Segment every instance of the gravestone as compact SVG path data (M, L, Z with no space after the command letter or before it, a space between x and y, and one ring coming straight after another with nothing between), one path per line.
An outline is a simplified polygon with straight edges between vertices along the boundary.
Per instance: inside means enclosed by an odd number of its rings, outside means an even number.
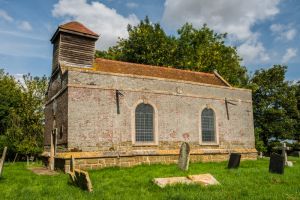
M90 192L92 192L93 188L92 187L92 183L89 176L88 172L82 170L76 169L74 171L69 173L72 184L84 190L86 190Z
M70 164L70 172L74 172L75 168L75 159L72 155L71 157Z
M186 142L185 142L181 145L180 152L178 162L178 167L182 170L183 170L187 171L189 166L190 152L190 147L188 143Z
M272 153L270 157L269 170L269 172L274 173L283 174L284 172L285 160L283 156L275 153Z
M4 166L5 159L7 150L7 147L4 147L4 148L0 162L0 178L1 178Z
M228 164L228 169L237 168L239 167L241 156L241 154L237 153L231 153L230 156Z
M82 170L76 169L75 168L75 159L72 155L71 157L70 166L70 172L68 173L71 180L71 183L76 186L84 190L86 190L90 192L92 192L93 188L92 187L92 183L89 177L89 176L88 172Z
M284 163L286 167L287 166L292 167L293 165L294 164L290 161L288 161L287 153L286 150L290 150L290 147L287 147L285 142L283 143L282 144L282 149L281 147L282 151L282 155L284 159Z
M74 171L75 169L75 159L72 155L71 157L70 164L70 172L68 173L72 183L75 184L76 180Z
M176 177L158 178L154 178L153 181L155 184L162 188L167 187L165 186L170 186L178 184L184 184L188 185L193 184L201 185L203 186L216 185L221 184L210 174L199 174L197 175L189 175L186 177Z

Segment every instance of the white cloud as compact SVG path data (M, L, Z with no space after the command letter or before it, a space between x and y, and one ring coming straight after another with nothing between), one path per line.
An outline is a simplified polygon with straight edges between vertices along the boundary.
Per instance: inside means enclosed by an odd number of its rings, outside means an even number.
M292 24L285 25L281 24L273 24L270 26L270 30L274 33L272 34L277 35L276 39L279 40L287 40L289 41L294 39L296 35L297 31L293 26Z
M139 21L136 15L132 14L127 17L125 17L117 13L116 9L109 8L103 4L99 2L93 1L89 3L85 0L61 0L56 4L55 4L51 14L55 17L63 17L66 21L73 20L79 21L92 30L97 33L100 34L100 38L97 43L97 48L106 49L111 46L116 44L118 37L124 38L128 38L127 27L128 24L136 25Z
M238 53L242 56L244 65L246 63L255 63L258 61L260 61L265 62L270 60L270 58L264 47L262 43L257 40L258 36L259 35L255 34L251 38L247 40L237 48Z
M290 59L294 58L297 54L297 49L293 48L288 48L283 56L282 61L282 63L286 63L289 62Z
M22 86L26 87L25 81L24 78L24 74L15 74L13 75L15 79L15 80L21 84Z
M13 19L10 15L9 16L7 12L1 9L0 10L0 20L1 18L5 20L5 21L12 22L13 20Z
M138 4L133 2L127 2L126 5L128 8L137 8L138 6Z
M32 29L32 28L31 24L27 21L22 21L18 23L18 28L25 31L31 31Z
M200 27L205 23L213 29L219 32L227 32L230 38L236 39L242 44L238 48L240 53L244 58L244 60L248 62L252 60L259 59L262 61L266 61L270 59L262 43L258 41L258 33L254 33L251 29L256 23L269 19L279 13L278 5L281 0L250 0L248 1L232 0L166 0L165 5L165 10L163 14L163 22L169 26L177 28L187 22L191 23L196 27Z

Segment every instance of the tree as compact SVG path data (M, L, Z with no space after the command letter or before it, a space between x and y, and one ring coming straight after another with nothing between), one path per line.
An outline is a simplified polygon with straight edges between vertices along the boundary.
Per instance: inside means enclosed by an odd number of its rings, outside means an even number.
M5 73L3 69L0 69L0 136L4 134L6 131L8 126L9 120L9 114L13 109L18 108L22 105L20 105L21 99L21 90L18 84L13 77L8 74Z
M8 102L0 102L0 108L6 108L6 104L11 106L5 111L7 115L6 118L5 123L3 123L3 131L0 140L0 148L8 145L10 153L17 153L25 155L33 154L37 154L42 151L43 143L44 119L44 100L47 84L47 77L33 77L28 74L24 76L24 84L19 83L12 77L7 74L2 73L2 80L6 80L7 85L10 85L13 90L16 97L4 99ZM4 90L8 87L0 87L0 98L8 92ZM17 100L18 103L13 103ZM10 97L14 97L12 94Z
M129 24L127 30L128 30L129 38L127 39L119 39L118 43L116 46L109 48L108 52L102 51L97 51L96 56L112 59L143 64L155 65L159 66L166 65L170 65L174 59L173 54L175 46L175 39L171 37L168 37L158 23L154 24L151 24L147 16L145 20L141 21L139 25L133 27Z
M240 65L241 58L237 54L236 48L225 45L226 34L219 34L210 29L205 25L199 29L194 28L191 24L186 24L178 30L178 37L168 36L166 34L158 23L154 24L151 23L147 17L137 25L133 27L129 25L128 28L129 39L119 39L118 44L107 51L96 51L96 57L99 57L137 63L161 66L170 66L181 69L186 69L194 71L211 72L216 70L227 80L232 84L236 86L244 86L247 82L248 78L246 68Z
M300 86L300 81L298 81L297 84L294 85L296 92L297 105L298 113L300 113ZM296 132L295 139L299 141L297 142L300 143L300 114L299 115L297 119L297 123L298 122L296 126Z
M296 92L295 88L289 82L285 81L285 75L287 68L286 66L276 65L269 69L263 69L256 71L253 77L250 82L253 91L254 121L256 134L261 141L263 141L265 146L269 146L270 139L276 139L274 140L285 139L293 139L296 133L297 119L299 116L299 112L297 108L297 100L295 96Z
M236 48L229 46L225 45L226 34L219 34L210 29L204 24L202 28L196 29L190 24L186 24L182 27L178 31L179 36L177 40L177 47L175 53L175 62L174 66L178 68L191 70L196 71L208 72L212 72L216 70L230 83L236 86L244 86L247 81L247 72L246 68L240 65L241 58L237 54Z

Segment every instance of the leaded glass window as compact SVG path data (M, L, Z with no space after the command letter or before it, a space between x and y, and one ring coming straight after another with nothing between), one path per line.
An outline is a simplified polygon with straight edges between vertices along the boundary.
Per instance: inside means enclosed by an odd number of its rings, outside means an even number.
M215 142L215 115L213 110L211 109L206 108L202 111L201 118L202 136L202 142Z
M153 128L154 126L154 110L152 106L148 104L146 104L142 103L138 105L135 111L135 138L137 142L153 142L154 140Z

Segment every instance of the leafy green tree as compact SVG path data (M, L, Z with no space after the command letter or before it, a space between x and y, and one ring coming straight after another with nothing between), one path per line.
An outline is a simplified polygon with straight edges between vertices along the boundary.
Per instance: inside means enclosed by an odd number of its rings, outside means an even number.
M287 68L287 66L275 65L269 69L263 69L256 71L253 77L250 82L253 92L254 119L256 134L259 139L263 142L265 147L270 145L269 144L270 139L293 139L296 133L297 119L299 116L299 112L297 108L297 100L295 96L296 92L295 88L289 82L285 81L285 75Z
M175 39L166 35L164 31L159 24L151 24L147 16L145 20L141 21L139 25L133 27L130 25L128 25L128 29L129 39L119 39L118 43L116 46L109 48L108 52L102 51L97 51L96 56L118 60L143 64L147 64L160 66L165 65L170 65L173 60L173 52L175 48Z
M1 97L8 93L10 97L14 97L17 99L11 98L1 98L7 101L0 102L0 108L8 108L4 110L6 114L6 118L3 124L3 131L0 138L0 149L8 145L10 153L17 153L25 155L33 154L37 154L42 151L43 143L44 119L44 111L43 113L45 95L47 84L47 77L33 77L29 75L24 75L24 83L19 83L12 77L7 74L2 73L1 81L7 85L5 88L2 84L0 90ZM5 90L9 85L12 90L14 95L12 95Z
M230 83L236 86L244 86L247 81L247 72L246 68L240 65L241 58L237 54L236 48L229 46L225 46L226 34L219 34L210 29L205 25L201 29L196 29L190 24L186 24L178 30L177 48L176 49L174 58L176 58L174 66L178 68L187 69L195 71L212 72L216 70Z
M137 25L133 27L129 25L128 28L129 39L120 39L117 45L111 48L107 51L96 51L96 57L99 57L137 63L161 66L170 66L181 69L186 69L195 71L212 72L216 70L227 80L232 84L236 86L244 86L247 82L248 78L246 68L240 65L241 58L237 54L236 48L225 45L226 34L219 34L210 29L205 25L199 29L194 28L191 24L186 24L178 30L178 37L168 36L166 34L158 23L154 24L151 23L147 17Z
M300 82L299 80L297 84L295 84L296 95L297 103L297 107L299 114L300 112ZM300 143L300 113L297 119L296 132L295 139L299 141L297 142Z
M0 135L4 135L7 129L9 121L10 121L9 117L9 113L14 109L19 108L21 105L21 90L18 84L13 77L8 74L5 73L3 69L0 69Z

